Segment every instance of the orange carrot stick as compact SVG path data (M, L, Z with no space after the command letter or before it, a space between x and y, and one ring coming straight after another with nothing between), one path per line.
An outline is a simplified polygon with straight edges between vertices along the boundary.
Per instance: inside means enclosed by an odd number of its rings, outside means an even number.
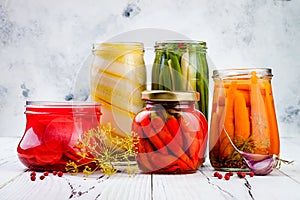
M258 77L256 76L256 72L252 72L251 83L250 87L251 109L251 114L252 134L253 142L255 147L254 152L254 153L261 154L265 154L268 152L266 152L270 145L270 137L269 132L268 117L264 101L261 92L260 86L258 82Z
M235 144L240 144L246 141L250 136L250 120L248 111L246 106L246 102L243 95L239 92L236 92L234 103L234 107L235 131L234 140L233 140Z
M246 105L246 106L250 106L250 95L249 91L239 90L238 89L239 93L241 93L243 95Z
M222 160L226 159L230 157L234 150L224 130L224 128L227 132L230 138L233 139L234 137L234 109L233 111L234 105L234 97L236 90L237 83L234 81L233 81L230 86L227 92L226 102L225 106L226 108L225 113L224 126L222 131L220 135L220 160Z
M280 149L279 136L277 122L275 111L273 98L272 97L272 93L271 86L269 82L267 82L265 83L266 95L266 105L267 109L269 126L270 132L270 147L269 154L274 154L279 155Z
M209 145L209 150L213 152L214 157L217 157L219 153L219 142L218 144L219 137L218 128L219 124L217 116L217 113L213 112L215 113L212 113L210 128L210 132Z

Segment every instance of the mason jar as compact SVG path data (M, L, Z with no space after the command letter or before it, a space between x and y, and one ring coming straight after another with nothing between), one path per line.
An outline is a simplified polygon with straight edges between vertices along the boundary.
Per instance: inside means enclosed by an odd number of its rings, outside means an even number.
M101 119L101 124L106 124L110 123L113 129L112 131L114 136L123 137L130 135L132 121L136 113L142 109L144 105L141 99L141 92L146 89L146 70L143 57L144 52L142 43L110 43L107 42L99 44L93 44L93 58L90 76L90 90L92 99L97 102L100 102L102 106L102 111L103 115Z
M206 148L207 140L207 122L204 115L199 111L195 109L195 104L199 99L199 93L195 92L180 92L157 90L150 91L145 91L142 93L142 97L146 104L145 108L135 116L132 128L132 132L138 139L137 147L138 151L136 158L140 170L146 173L190 173L194 172L202 165Z
M18 145L17 150L19 159L28 169L41 171L50 170L56 170L65 171L66 165L69 161L73 161L79 165L81 161L80 153L84 153L77 144L82 139L81 137L84 132L97 128L100 124L101 109L99 103L83 103L61 102L27 101L25 114L26 116L26 126L25 131Z
M210 130L209 149L210 149L209 156L211 164L216 170L233 170L240 171L244 166L242 156L235 150L234 146L241 151L250 153L268 155L279 155L280 151L280 142L274 105L273 94L271 85L272 73L271 69L265 68L238 68L234 69L229 69L213 70L214 90L212 106Z
M199 102L196 103L196 109L199 109L208 119L208 94L209 74L207 61L206 56L206 42L189 40L170 40L168 41L156 42L155 47L155 56L154 63L152 69L152 82L151 89L154 90L185 91L194 91L199 92L201 97Z

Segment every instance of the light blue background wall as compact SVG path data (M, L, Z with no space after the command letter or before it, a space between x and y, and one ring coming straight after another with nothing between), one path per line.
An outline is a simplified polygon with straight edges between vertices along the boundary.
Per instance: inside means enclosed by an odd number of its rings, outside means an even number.
M88 59L91 53L92 43L104 41L127 31L132 31L145 28L153 28L173 31L193 39L206 41L208 45L208 55L212 68L241 67L269 67L273 69L273 88L279 127L282 136L291 136L295 134L300 134L300 58L300 1L294 0L245 0L237 1L215 0L150 0L124 1L118 0L110 1L88 0L54 0L50 1L42 0L0 0L0 136L22 136L25 126L24 105L26 100L52 100L61 101L70 100L75 97L79 100L85 100L89 96L88 83L84 78L78 95L74 95L74 87L78 87L78 77L88 66ZM146 63L149 71L152 60L148 59ZM153 52L149 51L150 57Z

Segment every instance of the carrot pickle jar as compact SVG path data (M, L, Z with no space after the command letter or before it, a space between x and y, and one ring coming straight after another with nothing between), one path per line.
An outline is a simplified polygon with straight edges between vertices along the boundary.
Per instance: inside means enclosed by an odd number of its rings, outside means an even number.
M206 148L207 140L207 133L208 125L205 116L199 111L195 109L195 104L199 99L199 92L186 92L155 90L142 92L142 98L146 104L145 108L135 116L132 127L132 131L138 138L137 148L138 152L136 158L140 170L146 173L190 173L194 172L202 165Z
M209 156L211 164L216 170L240 170L245 167L243 161L242 156L235 150L234 146L241 151L250 153L268 155L279 155L280 145L279 136L276 117L271 84L272 74L271 69L265 68L240 68L235 69L213 70L214 88L210 126L209 149Z
M24 134L17 148L19 160L27 167L32 170L44 171L45 170L58 170L65 171L66 163L70 161L80 162L80 153L85 153L77 145L81 138L81 136L84 132L97 127L100 123L101 112L99 103L90 103L54 102L32 101L26 101L26 126Z

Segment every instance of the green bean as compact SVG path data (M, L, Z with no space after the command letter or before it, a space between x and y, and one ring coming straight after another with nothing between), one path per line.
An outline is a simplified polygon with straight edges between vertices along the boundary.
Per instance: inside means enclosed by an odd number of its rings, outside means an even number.
M175 87L174 87L176 91L183 91L183 82L181 77L182 77L181 67L180 66L179 61L177 57L174 53L169 52L170 60L171 58L171 63L173 71L172 70L173 74L173 77L174 83L173 83Z
M161 51L157 51L156 54L153 66L152 67L152 86L151 84L152 90L155 90L159 89L159 84L158 86L159 81L159 77L161 65L162 62L163 64L164 55Z

